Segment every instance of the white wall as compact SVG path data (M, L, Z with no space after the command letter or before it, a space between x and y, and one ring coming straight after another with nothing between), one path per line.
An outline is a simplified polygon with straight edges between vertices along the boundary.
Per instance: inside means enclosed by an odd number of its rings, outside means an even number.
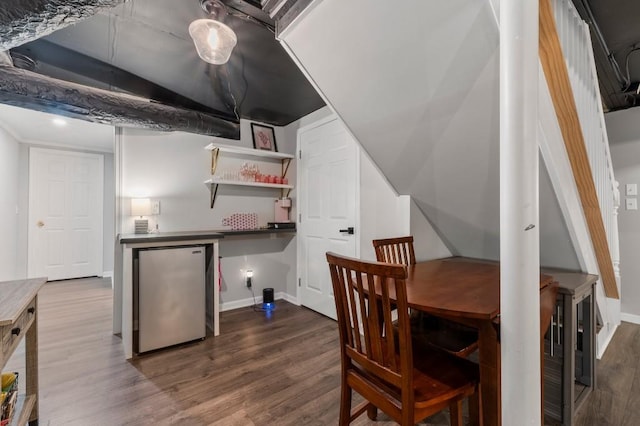
M398 196L391 186L366 153L360 149L360 255L362 259L372 260L376 259L372 243L373 239L388 238L410 235L414 235L414 246L416 253L416 259L420 261L451 256L451 252L447 248L428 221L409 196L403 195Z
M497 257L499 252L498 228L499 184L497 163L498 133L498 31L493 13L487 2L463 0L443 2L405 1L386 8L380 0L356 0L348 2L324 0L315 4L306 15L288 28L282 36L284 42L292 51L328 101L398 193L411 195L416 204L438 229L452 252L473 257ZM393 31L375 31L394 21L403 23ZM331 21L331 31L326 32L326 23Z
M214 208L209 208L210 192L203 182L210 177L210 152L203 148L213 141L236 146L253 147L249 121L241 120L241 141L235 141L184 133L167 133L133 129L123 129L122 163L122 189L124 217L122 233L133 233L133 218L128 215L128 198L144 196L160 202L160 215L151 218L150 225L158 224L160 232L224 229L221 224L222 218L237 212L257 212L260 226L273 220L274 201L279 195L278 191L244 187L230 187L220 186ZM223 310L247 303L252 297L252 292L245 287L243 271L250 268L254 271L253 288L256 296L261 296L263 287L272 287L277 292L287 292L289 288L295 289L296 274L295 261L295 238L290 236L274 239L251 237L237 237L220 240L222 279L221 299ZM218 159L218 170L237 170L243 162L256 162L264 173L274 174L280 170L280 163L264 163L254 159L237 157L224 153ZM279 152L295 152L295 142L287 139L283 128L275 128L276 141ZM288 175L292 182L295 175L295 164L291 164Z
M411 235L410 224L410 210L406 199L397 195L380 172L375 166L364 150L360 149L360 228L357 234L360 238L360 258L367 260L376 260L375 252L372 243L374 239Z
M115 185L114 154L103 154L104 160L104 186L103 191L104 195L103 204L103 266L105 275L113 276L114 266L114 260L115 226Z
M609 113L605 115L607 129L609 134L610 148L615 175L620 184L621 202L618 219L619 225L621 285L621 303L622 319L640 323L640 210L625 210L625 198L638 198L625 196L625 185L634 183L640 186L640 108L633 108Z
M372 244L372 239L387 238L408 235L414 235L417 260L425 260L450 256L451 252L447 248L423 214L416 206L409 196L403 195L399 196L365 151L359 148L360 176L360 214L359 221L360 227L358 231L360 251L360 257L369 260L375 260L375 254ZM308 115L286 127L285 132L289 136L288 140L296 140L298 129L319 122L334 114L329 107L324 107ZM290 294L296 294L294 288Z
M258 212L260 225L264 225L273 218L273 202L278 193L252 188L230 188L220 187L214 208L209 209L209 192L203 182L209 178L210 154L203 148L213 141L230 145L253 147L249 122L241 120L241 141L226 140L185 133L165 133L123 128L122 161L122 193L124 202L123 233L133 233L133 218L128 215L128 198L143 196L160 201L160 215L151 218L150 223L153 228L157 222L160 232L221 229L221 219L235 212ZM287 293L293 301L297 295L296 237L272 239L251 237L238 237L223 239L220 243L221 264L223 277L221 298L224 310L248 303L253 294L245 287L243 271L250 268L254 271L253 288L256 296L260 296L262 288L273 287L276 292ZM406 197L399 197L364 152L361 155L361 220L360 233L361 257L371 259L375 258L371 244L372 239L415 233L417 239L416 250L421 259L443 257L451 255L423 215ZM276 128L276 139L279 152L295 153L298 129L323 119L332 113L328 108L323 108L283 128ZM234 158L226 154L221 154L218 161L219 170L237 167L250 159ZM296 165L294 159L289 168L288 176L291 182L296 182ZM293 201L291 218L295 220L297 195L295 188L290 195Z
M499 259L499 33L493 1L455 0L443 2L412 0L394 3L391 8L381 0L324 0L315 2L279 36L292 56L321 92L325 100L350 130L397 193L410 195L422 217L426 217L448 249L440 252L479 258ZM561 239L568 234L552 189L543 181L540 194L541 200L541 220L545 220L541 243L541 260L548 266L576 267L577 261L571 241ZM391 31L379 30L390 22L403 22ZM331 31L327 31L327 22L331 22Z
M411 233L414 237L414 245L416 260L419 261L442 258L452 256L452 254L434 228L413 200L410 200L410 225Z
M17 279L21 277L17 267L18 231L18 172L19 144L10 134L0 127L0 221L2 232L2 236L0 239L0 281Z

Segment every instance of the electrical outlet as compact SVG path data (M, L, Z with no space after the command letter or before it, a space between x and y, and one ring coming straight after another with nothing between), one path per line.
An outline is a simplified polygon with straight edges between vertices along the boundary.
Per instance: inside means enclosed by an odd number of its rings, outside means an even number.
M252 287L252 283L253 271L251 270L246 270L245 274L246 286L247 288L251 288Z
M152 214L155 215L159 215L160 213L160 201L156 200L154 202L153 200L151 204L152 206Z
M636 196L637 194L637 184L626 184L626 195L629 196Z
M636 210L638 209L637 204L637 199L635 198L626 198L626 210Z

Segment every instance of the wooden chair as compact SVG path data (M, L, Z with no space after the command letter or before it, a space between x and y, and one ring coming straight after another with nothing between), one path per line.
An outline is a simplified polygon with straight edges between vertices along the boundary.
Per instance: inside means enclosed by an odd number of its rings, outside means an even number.
M467 326L429 315L423 312L412 312L411 317L412 330L414 338L418 344L431 344L436 346L460 357L466 357L478 349L478 335L477 330ZM399 237L373 240L373 244L376 255L376 259L380 262L403 264L409 266L416 264L413 236Z
M462 400L469 397L470 415L473 424L479 424L478 368L476 364L433 347L424 353L413 352L405 283L407 274L405 266L376 262L366 262L327 253L334 293L340 338L341 378L340 425L347 425L367 410L370 419L375 419L378 408L403 426L413 425L424 418L449 407L452 425L462 425ZM351 404L353 389L366 400L352 411ZM398 319L395 331L391 319L392 304L397 308ZM376 295L369 291L377 286Z
M376 259L380 262L383 262L397 264L412 265L416 263L414 248L413 244L414 240L413 236L402 237L373 240L373 244L376 255Z

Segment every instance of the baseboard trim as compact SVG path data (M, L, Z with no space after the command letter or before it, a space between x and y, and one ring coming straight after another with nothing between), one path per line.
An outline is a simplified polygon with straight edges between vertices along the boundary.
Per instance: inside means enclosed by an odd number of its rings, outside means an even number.
M225 302L220 305L220 311L222 312L240 308L248 307L253 305L262 303L263 299L261 295L255 297L255 303L253 297L229 302ZM274 294L274 300L284 300L290 303L297 304L296 299L286 293L282 292L278 292Z
M620 316L621 321L624 321L629 322L635 324L640 324L640 315L629 314L625 313L621 313Z
M114 275L113 271L104 271L102 277L104 278L108 278L110 279L112 290L114 287Z
M297 297L291 295L283 292L282 295L282 299L294 305L299 306L300 306L299 301L298 303Z
M604 354L614 335L617 329L618 325L613 325L613 329L610 332L606 337L606 340L600 344L597 343L597 350L596 357L597 359L601 359ZM597 341L597 337L596 335L596 339Z

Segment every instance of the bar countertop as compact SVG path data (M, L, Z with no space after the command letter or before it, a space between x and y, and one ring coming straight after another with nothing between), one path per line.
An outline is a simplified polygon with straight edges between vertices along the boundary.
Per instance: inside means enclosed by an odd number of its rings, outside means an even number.
M197 231L169 232L161 232L142 234L129 234L119 235L118 240L120 244L145 243L178 241L183 240L201 240L222 239L226 236L248 235L259 234L276 234L295 233L297 229L272 229L262 228L260 229L238 230L219 230Z

